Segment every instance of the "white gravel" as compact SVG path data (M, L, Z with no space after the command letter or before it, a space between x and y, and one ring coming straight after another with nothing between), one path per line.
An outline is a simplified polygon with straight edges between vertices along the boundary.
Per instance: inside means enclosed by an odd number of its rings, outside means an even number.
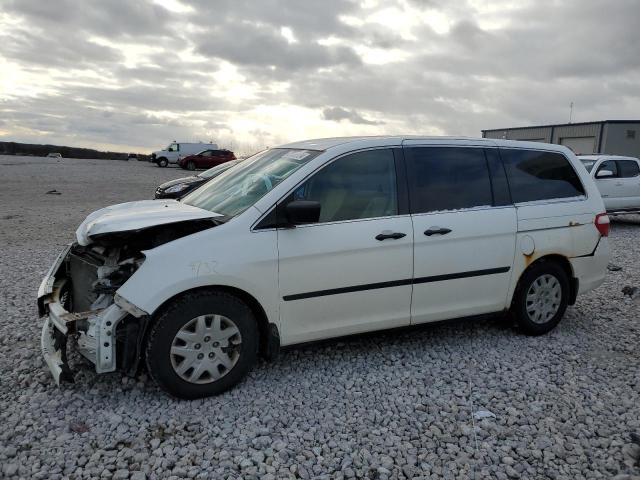
M0 157L0 477L45 478L405 478L484 478L621 479L640 478L640 446L632 445L628 432L640 430L640 304L621 293L623 286L640 286L640 217L613 222L610 239L614 253L612 262L622 267L594 292L580 298L553 333L539 338L523 337L499 319L432 326L410 331L385 333L291 349L273 363L260 362L249 377L234 390L215 398L189 402L170 399L145 378L132 379L116 374L98 376L87 368L80 368L75 384L56 387L41 357L35 295L42 276L87 213L108 204L151 197L157 183L186 174L178 169L160 169L148 163ZM61 195L44 194L55 188Z

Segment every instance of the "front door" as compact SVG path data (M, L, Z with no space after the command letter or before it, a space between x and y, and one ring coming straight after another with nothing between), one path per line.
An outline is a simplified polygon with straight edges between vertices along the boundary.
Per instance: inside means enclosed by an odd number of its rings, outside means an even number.
M631 160L617 160L618 167L619 179L622 184L621 187L621 208L628 209L640 209L640 167L638 161L629 159Z
M410 324L411 283L413 264L413 235L411 219L398 197L399 189L406 195L403 185L397 181L396 164L393 149L376 149L346 155L327 165L294 190L289 200L317 200L321 206L319 222L278 231L281 339L283 345L406 325Z
M410 190L410 202L414 227L414 285L412 301L412 323L421 323L499 311L505 308L514 256L517 214L510 201L505 174L496 150L477 147L408 146L404 147Z
M618 170L616 160L607 160L599 164L594 175L597 187L601 195L607 211L623 208L622 191L622 183L618 176ZM598 178L602 171L609 171L614 174L611 176Z

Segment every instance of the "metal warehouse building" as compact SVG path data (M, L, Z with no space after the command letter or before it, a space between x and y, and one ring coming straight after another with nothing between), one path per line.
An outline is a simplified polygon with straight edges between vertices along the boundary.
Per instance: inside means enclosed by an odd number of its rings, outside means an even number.
M565 145L578 154L602 153L640 157L640 120L606 120L604 121L510 128L482 130L482 137L489 138L533 141Z

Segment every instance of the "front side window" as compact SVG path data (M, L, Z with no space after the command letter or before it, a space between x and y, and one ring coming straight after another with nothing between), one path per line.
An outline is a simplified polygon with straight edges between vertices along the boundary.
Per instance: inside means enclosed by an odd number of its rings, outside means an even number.
M506 169L512 197L515 203L576 197L586 194L577 174L566 157L560 153L518 149L499 149Z
M172 152L179 151L179 147L177 143L172 143L167 147L167 151Z
M463 209L484 206L492 206L493 200L489 171L483 148L455 147L412 147L404 149L407 162L408 176L411 188L411 207L412 213L421 213Z
M292 200L309 200L319 202L321 207L319 222L330 222L391 216L398 213L396 176L393 152L389 148L355 153L338 159L321 170L294 191Z
M187 204L223 215L230 218L243 212L290 175L321 153L320 151L276 148L261 152L247 159L226 174L215 178L185 197L182 201Z
M613 175L608 177L603 177L605 178L609 178L618 177L618 170L616 162L613 160L608 160L601 163L596 173L596 177L602 171L608 171L612 172Z
M637 162L632 160L618 160L619 172L619 176L624 178L635 177L640 175L640 168Z

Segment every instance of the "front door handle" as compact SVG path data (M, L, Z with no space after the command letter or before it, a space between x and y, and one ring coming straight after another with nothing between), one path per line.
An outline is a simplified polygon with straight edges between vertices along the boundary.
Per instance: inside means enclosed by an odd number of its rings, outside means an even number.
M434 227L430 227L428 230L424 231L424 235L428 236L437 235L445 235L451 232L453 230L446 228Z
M404 233L399 232L383 231L382 233L378 234L375 238L376 240L381 241L385 240L386 239L399 239L404 237L407 235Z

